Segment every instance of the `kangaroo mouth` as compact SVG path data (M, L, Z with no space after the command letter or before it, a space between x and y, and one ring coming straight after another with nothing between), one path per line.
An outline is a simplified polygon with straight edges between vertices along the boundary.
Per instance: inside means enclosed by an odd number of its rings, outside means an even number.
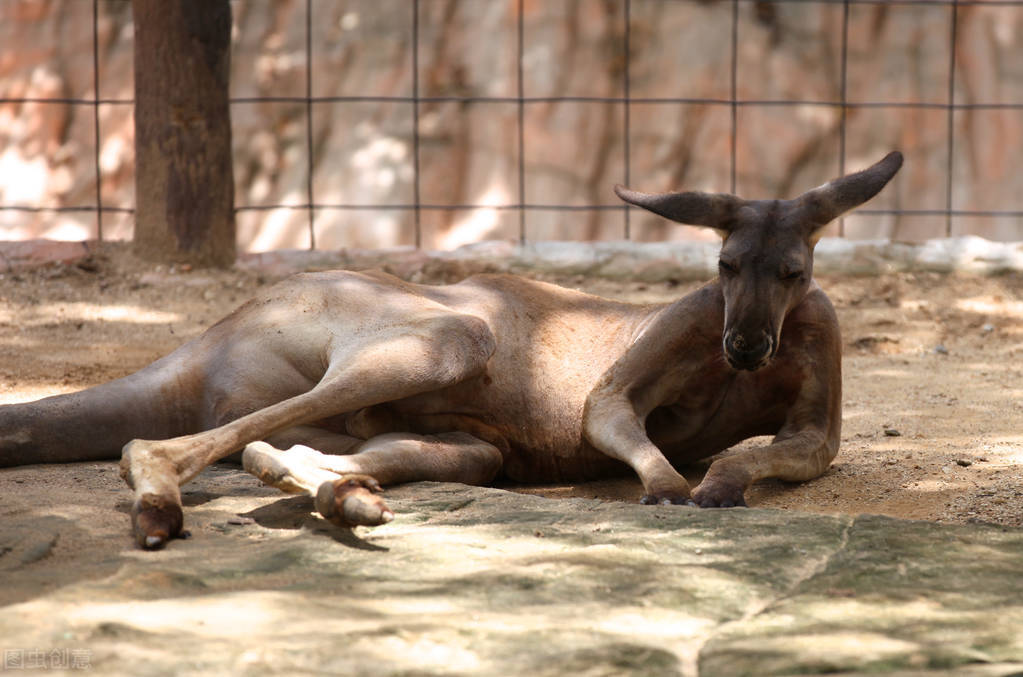
M733 369L753 372L767 366L770 363L772 355L768 355L758 359L742 358L737 358L727 352L725 354L726 360Z

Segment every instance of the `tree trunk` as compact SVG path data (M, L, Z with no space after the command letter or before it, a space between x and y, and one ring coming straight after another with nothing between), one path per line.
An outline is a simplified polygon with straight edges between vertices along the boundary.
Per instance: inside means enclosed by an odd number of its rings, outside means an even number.
M236 258L232 154L229 102L229 82L231 15L229 0L133 0L135 85L136 196L135 253L148 260L223 267L232 265Z

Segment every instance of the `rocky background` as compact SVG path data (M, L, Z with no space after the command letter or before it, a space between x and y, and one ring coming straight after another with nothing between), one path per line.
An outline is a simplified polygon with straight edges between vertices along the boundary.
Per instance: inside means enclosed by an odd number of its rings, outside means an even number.
M449 249L477 240L518 238L522 224L529 240L621 239L627 220L610 186L625 181L644 190L684 188L720 191L731 187L732 2L631 0L626 54L625 3L611 0L523 0L522 92L525 96L523 148L525 214L495 207L519 202L518 0L419 0L418 78L413 78L412 3L407 0L312 0L312 62L306 62L306 0L235 0L232 82L236 196L241 249L254 251L315 245L319 248L397 246L416 242L416 160L411 97L419 87L419 198L423 205L484 205L476 209L421 209L419 238L426 249ZM96 153L103 205L126 210L103 213L103 238L130 238L134 203L131 3L127 0L98 0L98 77L94 78L92 1L86 0L3 0L0 14L0 204L48 210L0 210L0 239L51 238L77 240L97 238L96 212L57 209L96 205ZM751 197L793 196L840 173L842 107L807 103L842 100L842 3L738 2L736 92L736 106L736 191ZM878 3L849 6L845 169L860 169L896 147L906 154L905 168L871 208L943 211L948 199L950 37L953 31L951 6ZM956 9L954 95L959 107L952 117L952 207L957 210L1009 210L1017 215L954 217L952 235L973 234L996 240L1023 240L1023 176L1015 161L1023 150L1023 107L1023 63L1023 7L984 5ZM872 215L848 217L843 224L847 237L917 241L946 235L946 217L940 213L908 216ZM705 235L632 210L629 223L635 240L701 238ZM305 98L308 73L316 100L311 107L313 197L320 210L269 207L306 204L309 152ZM624 96L626 66L630 93L627 173L625 105L592 99ZM94 81L98 81L99 144L94 129ZM384 209L337 209L328 205L377 205ZM451 101L444 97L485 97L486 101ZM81 104L40 101L53 98L86 100Z

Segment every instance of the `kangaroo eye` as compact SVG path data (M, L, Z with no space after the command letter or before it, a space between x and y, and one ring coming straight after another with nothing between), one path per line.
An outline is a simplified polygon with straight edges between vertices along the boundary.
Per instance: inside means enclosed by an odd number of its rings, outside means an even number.
M723 260L719 260L719 270L722 275L734 275L738 273L738 270L736 266L730 263Z
M801 278L803 274L803 270L796 270L786 273L782 274L781 279L784 281L795 281Z

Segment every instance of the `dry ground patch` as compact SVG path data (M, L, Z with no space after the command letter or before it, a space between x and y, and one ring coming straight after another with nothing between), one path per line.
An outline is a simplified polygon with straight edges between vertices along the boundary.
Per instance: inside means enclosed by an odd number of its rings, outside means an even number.
M844 426L841 453L825 476L801 485L770 482L756 486L748 497L751 505L830 513L870 513L941 522L983 521L1023 527L1023 276L1016 274L988 277L923 273L870 277L825 277L818 279L837 307L844 339ZM130 373L171 350L224 316L275 276L254 270L191 271L139 263L121 247L107 247L100 253L74 265L59 265L0 275L0 402L23 401L91 386ZM696 287L698 283L637 283L573 277L550 280L602 295L640 302L670 300ZM550 495L635 500L641 490L634 480L517 490ZM69 478L40 477L39 482L64 482ZM686 474L698 480L701 468L689 468ZM75 482L89 482L84 473Z

